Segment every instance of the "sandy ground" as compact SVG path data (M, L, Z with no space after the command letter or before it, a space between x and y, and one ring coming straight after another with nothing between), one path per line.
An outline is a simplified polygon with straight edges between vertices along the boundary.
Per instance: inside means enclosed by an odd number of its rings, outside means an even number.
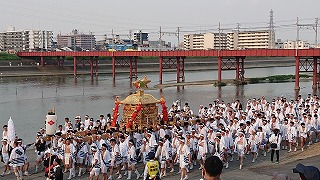
M243 169L239 171L239 162L235 160L234 162L229 162L229 169L223 169L222 178L224 180L257 180L255 179L264 180L270 180L275 172L282 173L289 175L291 179L299 179L299 175L292 173L292 169L296 166L297 163L301 163L305 165L312 165L320 168L320 143L317 143L307 148L303 153L299 148L297 152L286 153L288 152L284 150L281 150L280 163L278 164L271 163L270 158L270 153L268 153L266 157L259 155L257 160L255 163L251 163L252 155L247 155L245 160ZM33 150L28 150L27 152L31 167L29 171L34 173L35 161L35 154ZM189 172L189 179L193 179L195 180L201 178L201 172L197 167ZM31 176L24 176L24 179L30 179L41 180L45 179L43 171L39 173L30 175ZM174 173L168 173L167 172L168 176L162 179L173 180L180 179L180 174ZM15 176L12 174L0 178L1 179L15 179ZM87 174L80 177L82 178L76 177L72 179L82 179L89 179ZM138 163L138 169L141 174L143 170L143 165ZM0 167L0 172L4 171L3 170L3 163ZM64 175L64 179L67 179L68 173ZM178 171L178 166L174 166L177 173L177 169ZM135 179L135 174L133 174L133 179ZM126 177L121 178L126 180Z

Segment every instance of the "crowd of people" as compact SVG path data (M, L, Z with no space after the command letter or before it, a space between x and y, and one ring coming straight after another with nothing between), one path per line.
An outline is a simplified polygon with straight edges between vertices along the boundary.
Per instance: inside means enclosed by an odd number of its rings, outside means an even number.
M162 121L155 127L145 127L144 129L131 131L127 130L120 131L118 127L114 128L110 126L112 119L111 115L100 115L99 119L95 120L87 115L83 118L76 116L73 121L65 117L65 123L58 126L56 133L52 138L46 135L45 129L41 129L37 134L35 143L29 144L24 144L18 135L14 141L9 141L7 137L7 126L3 125L2 145L1 152L4 169L2 176L10 174L12 168L18 180L24 175L29 175L29 161L26 155L26 148L34 146L36 155L36 173L44 168L47 179L58 179L67 173L69 179L89 173L91 179L114 179L133 178L166 177L168 173L175 173L174 165L178 165L182 180L188 179L188 172L196 168L202 170L207 157L216 156L223 162L223 166L227 169L230 163L238 163L240 171L245 166L243 158L252 158L254 164L259 155L266 156L271 151L271 161L276 163L280 162L279 151L284 150L290 152L298 150L302 151L313 143L318 142L320 131L320 122L318 118L320 114L320 100L318 96L310 94L304 98L299 95L296 100L288 100L284 97L278 97L268 102L264 97L249 99L243 103L238 100L228 103L218 99L207 106L200 105L199 109L195 113L187 102L181 105L179 101L174 102L168 112L169 122ZM139 163L145 164L144 172L139 172L135 166ZM159 162L159 166L155 166L155 162ZM159 118L163 118L163 115L159 114ZM232 162L235 158L239 162Z

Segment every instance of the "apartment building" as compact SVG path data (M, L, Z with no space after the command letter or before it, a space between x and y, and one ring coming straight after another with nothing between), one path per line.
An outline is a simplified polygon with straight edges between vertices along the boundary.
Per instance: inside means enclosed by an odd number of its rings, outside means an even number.
M142 30L138 31L134 33L133 34L133 42L138 45L141 46L145 45L148 40L149 42L149 33L143 32L141 31Z
M306 41L298 40L300 41L291 41L289 40L283 43L283 49L309 49L310 47L310 43Z
M3 32L0 32L0 51L11 51L15 52L24 51L38 51L42 50L44 51L51 50L53 38L53 33L52 31L44 30L26 30L16 31L14 27L10 27L7 31Z
M238 32L236 31L227 33L227 49L233 50L240 49L262 49L275 48L275 41L272 39L276 36L274 36L274 32L271 32L267 30L263 31L242 31Z
M96 42L95 35L91 34L88 34L78 33L78 30L74 29L71 34L62 35L60 34L57 35L57 46L60 47L70 47L72 48L79 47L84 50L91 50L95 49Z
M227 47L227 34L225 33L206 33L204 34L185 34L184 37L184 49L189 50L199 50L218 49L226 49Z
M234 32L222 33L216 33L194 34L184 34L184 49L188 50L217 49L227 49L231 50L244 49L262 49L275 48L275 41L271 38L274 38L274 34L270 35L270 31L243 31L239 32L235 31Z
M33 30L30 30L29 33L29 51L49 50L50 50L53 44L52 45L53 39L53 32L51 31Z

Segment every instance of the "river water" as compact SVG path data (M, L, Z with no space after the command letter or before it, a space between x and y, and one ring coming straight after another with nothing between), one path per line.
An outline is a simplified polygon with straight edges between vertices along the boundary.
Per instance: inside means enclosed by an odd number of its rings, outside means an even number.
M131 93L135 92L135 88L130 88L130 81L127 74L117 74L115 83L114 84L111 75L102 74L92 80L90 76L80 76L75 80L73 76L32 77L0 78L0 122L1 126L7 123L10 116L15 124L17 135L21 137L27 142L33 142L36 133L44 124L45 116L49 109L55 108L58 118L58 124L63 124L64 117L69 117L73 120L76 115L80 115L83 117L87 114L97 120L100 114L104 114L111 113L114 103L115 96L120 96L121 101ZM294 82L280 83L250 84L242 86L227 86L219 88L212 85L194 86L186 86L183 88L172 87L163 89L162 92L167 101L167 106L170 106L173 101L180 99L182 104L188 101L192 109L196 112L200 104L207 105L217 98L222 98L226 103L238 98L243 102L248 98L265 96L268 101L275 97L283 95L290 99L295 98ZM261 77L273 75L288 74L294 74L294 67L273 67L267 68L246 69L245 77ZM186 78L186 82L192 81L209 80L217 79L217 71L191 71L185 73ZM304 96L312 92L312 82L300 82L300 93ZM154 73L138 74L139 78L145 75L152 81L148 87L152 87L158 83L159 73ZM167 72L163 76L163 83L175 82L176 74ZM222 79L233 79L235 76L235 71L226 71L222 73ZM159 89L151 88L145 91L159 99L161 93Z

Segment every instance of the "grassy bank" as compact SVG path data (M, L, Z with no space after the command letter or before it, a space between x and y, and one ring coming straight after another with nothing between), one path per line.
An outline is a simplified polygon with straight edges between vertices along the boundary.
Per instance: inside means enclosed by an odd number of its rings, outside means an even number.
M10 54L5 52L0 52L0 60L20 60L22 59L14 54Z
M290 81L295 79L295 75L274 75L272 76L263 77L257 78L248 78L247 82L250 84L265 83L277 83ZM305 74L300 74L299 78L309 78L313 76Z

